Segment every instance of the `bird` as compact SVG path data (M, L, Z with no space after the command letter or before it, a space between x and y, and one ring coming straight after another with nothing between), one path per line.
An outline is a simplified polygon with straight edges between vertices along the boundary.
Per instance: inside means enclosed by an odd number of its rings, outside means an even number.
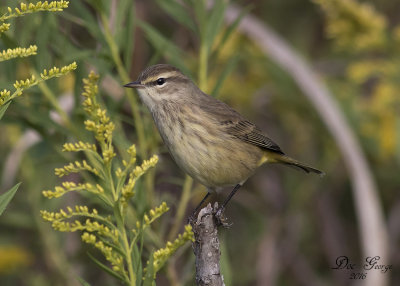
M176 67L166 64L158 64L149 67L142 71L136 81L124 85L124 87L137 89L140 99L150 112L161 136L173 159L183 171L207 188L207 193L193 213L198 211L209 195L224 187L234 186L233 190L218 209L215 216L220 219L227 204L238 190L255 171L261 165L271 163L280 163L297 168L307 173L313 173L324 175L322 171L287 156L278 145L259 128L227 104L200 90L193 81Z

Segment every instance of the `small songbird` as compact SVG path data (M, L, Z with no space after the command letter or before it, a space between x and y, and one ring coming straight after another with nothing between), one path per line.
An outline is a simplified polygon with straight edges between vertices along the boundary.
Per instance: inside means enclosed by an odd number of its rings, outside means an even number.
M216 213L216 218L220 217L227 203L244 182L250 177L259 166L265 163L281 163L299 168L307 173L311 172L322 175L321 171L302 163L287 156L276 143L266 136L262 131L232 108L226 104L203 92L186 76L178 69L168 64L158 64L147 68L140 75L136 81L124 85L123 87L136 88L142 101L150 111L163 140L172 156L179 167L193 178L208 188L208 192L195 211L197 211L210 193L221 187L230 186L235 186L233 190Z

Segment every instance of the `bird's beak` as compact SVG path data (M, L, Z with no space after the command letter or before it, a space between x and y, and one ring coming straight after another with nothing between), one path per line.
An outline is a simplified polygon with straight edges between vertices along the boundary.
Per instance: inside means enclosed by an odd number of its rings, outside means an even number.
M146 86L140 83L142 82L138 81L135 81L124 85L124 87L131 88L143 88Z

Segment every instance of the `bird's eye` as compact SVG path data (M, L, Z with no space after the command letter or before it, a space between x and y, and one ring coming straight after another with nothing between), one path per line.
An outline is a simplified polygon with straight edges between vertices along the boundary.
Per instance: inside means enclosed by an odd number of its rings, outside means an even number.
M164 84L166 80L164 79L166 78L159 78L156 80L156 84L160 86Z

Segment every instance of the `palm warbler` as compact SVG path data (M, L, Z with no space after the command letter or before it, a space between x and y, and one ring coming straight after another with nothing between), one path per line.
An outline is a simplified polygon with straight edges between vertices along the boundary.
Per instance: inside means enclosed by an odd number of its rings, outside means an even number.
M177 164L190 176L208 188L208 192L195 211L196 212L212 191L225 186L236 186L218 210L217 215L221 215L227 203L239 188L259 166L265 163L281 163L299 168L308 173L312 172L323 175L321 171L286 156L278 145L270 139L256 126L226 104L203 92L186 76L173 66L163 64L147 67L140 75L138 80L124 85L125 87L136 88L142 101L149 109L157 126L163 140Z

